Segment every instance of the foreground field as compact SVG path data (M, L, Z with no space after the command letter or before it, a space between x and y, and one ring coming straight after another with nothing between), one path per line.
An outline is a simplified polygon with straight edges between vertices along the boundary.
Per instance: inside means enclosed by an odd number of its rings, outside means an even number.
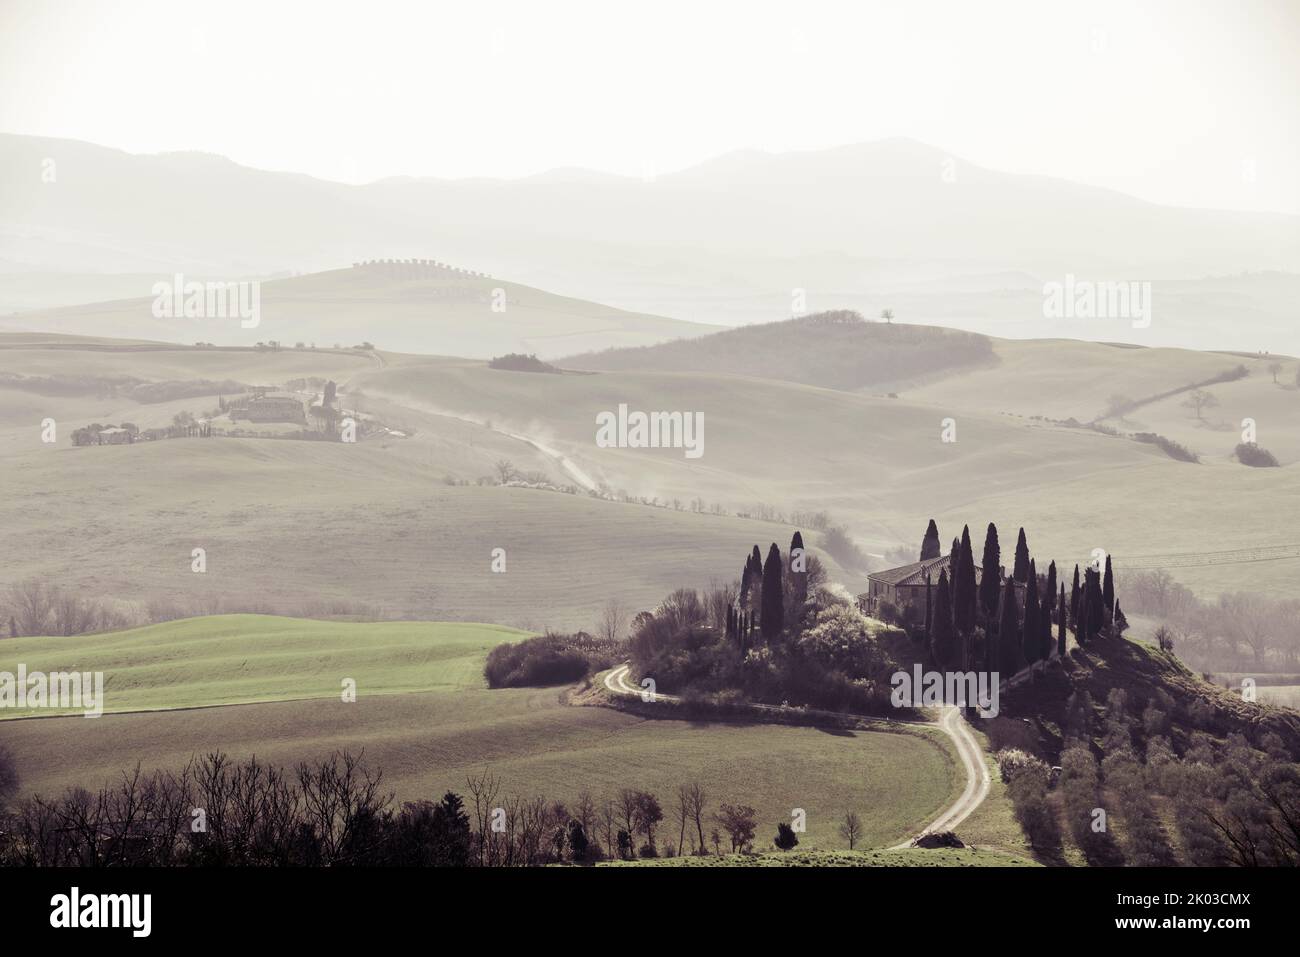
M0 644L0 671L14 672L20 661L30 671L103 671L106 712L157 710L310 698L340 698L344 679L352 679L358 696L486 687L482 672L486 652L499 643L524 639L528 632L484 624L421 622L325 622L255 615L225 615L183 620L118 633L62 638L20 638ZM0 718L30 717L39 714L31 709L4 709ZM41 709L40 714L61 713L55 709Z
M699 781L707 791L710 813L722 802L750 804L761 822L755 845L769 845L777 821L789 821L793 808L807 811L808 830L800 839L805 848L837 849L846 846L836 831L845 812L856 809L865 827L860 846L890 845L919 830L961 790L960 770L942 740L924 734L832 731L814 728L644 719L603 707L573 707L562 702L559 689L538 690L478 690L362 696L354 703L342 703L338 697L196 710L10 721L3 725L4 742L15 754L23 792L52 794L71 786L99 786L140 762L146 768L179 768L194 754L220 749L239 759L255 754L270 763L292 765L347 748L384 772L384 783L400 800L435 799L449 788L465 794L467 777L486 770L501 778L503 794L571 802L585 789L600 803L627 787L654 791L667 811L678 784ZM671 824L660 830L659 842L678 839Z

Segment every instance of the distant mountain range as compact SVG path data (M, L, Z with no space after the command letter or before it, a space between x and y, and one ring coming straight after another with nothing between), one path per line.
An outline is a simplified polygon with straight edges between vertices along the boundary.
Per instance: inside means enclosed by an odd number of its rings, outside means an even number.
M433 257L565 295L646 313L725 325L788 318L793 312L855 307L870 316L893 307L900 320L958 326L994 334L1063 336L1206 347L1300 351L1289 329L1300 256L1300 217L1168 207L1064 180L991 171L916 141L895 139L802 153L735 152L650 181L566 169L517 180L391 178L359 187L297 174L254 170L206 153L133 154L74 141L1 134L0 144L0 312L93 295L87 274L184 272L214 278L332 269L362 259ZM1179 284L1149 329L1132 330L1125 324L1053 327L1042 318L1041 285L1068 275L1095 280L1145 280Z

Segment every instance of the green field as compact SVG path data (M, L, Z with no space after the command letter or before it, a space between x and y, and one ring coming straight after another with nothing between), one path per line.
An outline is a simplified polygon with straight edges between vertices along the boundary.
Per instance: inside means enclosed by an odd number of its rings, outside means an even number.
M15 672L20 662L32 671L103 671L106 712L145 711L311 698L341 697L343 678L354 679L358 696L486 687L481 668L487 651L499 643L527 638L528 632L482 624L411 622L324 622L256 615L225 615L176 621L117 633L71 637L35 637L10 640L0 644L0 671ZM0 719L59 713L56 709L3 709Z
M98 787L131 767L178 769L194 755L214 750L289 766L347 748L381 770L399 800L435 799L449 788L465 793L466 778L486 770L500 778L504 794L572 801L585 789L599 802L628 787L657 792L667 814L678 783L701 782L714 809L723 801L752 805L760 814L759 843L798 807L807 812L806 848L839 849L838 823L846 811L856 810L864 823L863 846L888 845L917 832L962 790L948 740L928 727L892 733L717 721L651 720L600 706L570 706L563 688L486 690L480 670L488 647L527 633L489 626L411 622L359 624L236 615L190 620L110 635L7 640L0 668L104 670L109 713L97 719L55 717L5 721L4 741L15 754L23 792L51 794L73 786ZM358 699L345 703L338 692L342 676L357 679ZM677 841L670 824L661 831L660 842Z

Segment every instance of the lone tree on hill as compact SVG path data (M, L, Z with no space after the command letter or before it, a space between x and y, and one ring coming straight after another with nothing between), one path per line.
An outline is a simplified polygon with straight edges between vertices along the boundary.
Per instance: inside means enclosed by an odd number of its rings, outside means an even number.
M767 559L763 569L761 601L761 630L765 642L770 643L780 635L784 622L784 606L782 572L782 559L777 545L774 541L770 546Z
M936 589L935 603L930 636L931 658L941 670L950 670L958 651L953 624L950 586L947 571L942 569Z
M1015 581L1023 583L1027 580L1029 565L1029 556L1025 532L1022 526L1019 531L1015 553L1013 575Z
M923 539L919 559L923 561L939 557L941 553L941 545L938 530L935 521L931 519Z
M990 522L987 529L981 567L981 579L979 587L982 617L991 627L996 621L999 597L999 587L1000 547L997 529L994 523Z
M998 631L998 661L1000 674L1006 678L1010 678L1020 669L1021 653L1019 638L1019 618L1014 580L1008 578L1003 589L1001 600L1000 621Z
M1035 563L1031 558L1029 562L1024 611L1022 626L1021 647L1023 659L1028 664L1039 660L1042 649L1041 632Z
M1218 406L1218 400L1213 394L1201 389L1196 389L1181 403L1182 407L1192 409L1199 420L1203 419L1203 410Z

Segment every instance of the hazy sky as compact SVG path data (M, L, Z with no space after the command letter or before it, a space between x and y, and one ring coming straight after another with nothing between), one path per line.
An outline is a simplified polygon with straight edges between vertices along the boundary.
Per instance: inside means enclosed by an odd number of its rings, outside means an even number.
M1076 179L1172 204L1300 212L1300 0L1281 2L941 2L874 3L544 2L245 2L0 0L0 130L77 138L141 153L185 148L216 152L248 165L359 183L388 175L521 176L560 166L579 166L637 176L674 170L737 148L814 149L891 136L911 136L983 166Z

